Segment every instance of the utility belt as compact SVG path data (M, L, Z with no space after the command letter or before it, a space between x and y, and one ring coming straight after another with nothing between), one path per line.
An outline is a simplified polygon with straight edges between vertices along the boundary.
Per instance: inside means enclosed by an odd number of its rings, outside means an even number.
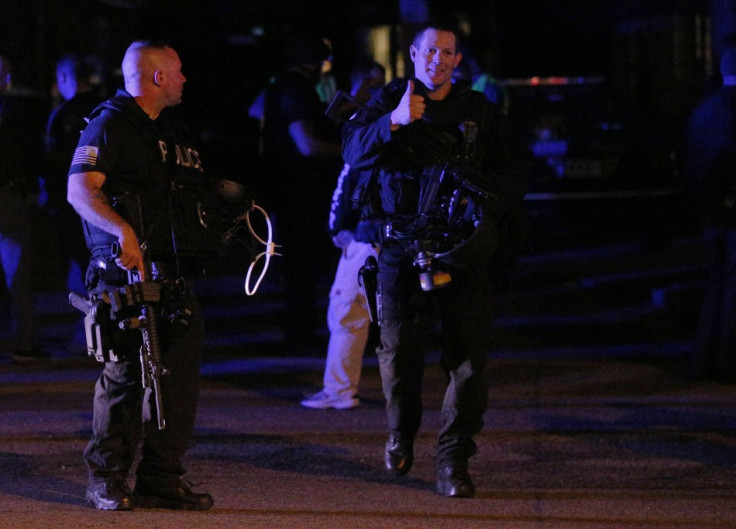
M191 289L183 277L174 277L158 279L155 273L153 281L127 283L120 286L111 286L119 283L120 272L127 278L127 272L119 268L114 262L103 259L93 259L88 270L87 282L92 294L88 298L74 292L69 293L70 304L85 314L84 321L88 355L100 362L119 362L127 359L116 352L121 331L140 328L141 324L141 306L152 306L159 314L159 330L171 336L180 336L190 328L193 321L193 310L186 304ZM163 276L163 267L158 264L159 277ZM104 280L104 289L99 286L100 280Z

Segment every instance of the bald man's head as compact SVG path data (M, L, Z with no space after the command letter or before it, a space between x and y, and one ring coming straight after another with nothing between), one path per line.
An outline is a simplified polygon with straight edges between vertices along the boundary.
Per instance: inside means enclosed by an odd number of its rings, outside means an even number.
M160 109L179 104L182 98L183 84L187 81L181 71L182 64L176 51L166 43L151 41L135 41L129 47L123 59L122 67L126 91L138 100L139 104L152 110L148 115L157 115Z
M137 95L140 90L141 86L148 82L152 82L153 77L157 69L160 69L165 60L167 50L173 51L168 45L162 42L146 41L135 41L130 45L125 54L122 65L123 74L126 90L133 95Z

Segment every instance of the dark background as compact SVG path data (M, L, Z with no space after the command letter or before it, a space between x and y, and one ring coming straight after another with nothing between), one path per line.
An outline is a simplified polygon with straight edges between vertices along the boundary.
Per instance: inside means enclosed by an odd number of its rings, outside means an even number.
M183 103L176 109L199 134L207 173L245 183L259 173L257 158L258 123L247 116L248 105L279 68L282 45L289 34L306 31L321 33L333 41L335 77L343 86L354 59L365 51L365 38L372 28L387 27L390 75L403 76L411 25L428 15L443 16L462 27L469 49L487 59L492 73L500 79L558 76L602 77L608 88L648 127L633 139L646 146L647 135L666 133L676 146L693 105L720 81L716 68L722 44L736 28L736 0L502 0L481 2L417 0L4 0L0 4L0 52L13 62L14 89L38 101L49 111L58 100L53 94L54 62L63 53L78 52L96 60L99 88L109 96L120 85L119 66L130 41L139 38L169 39L181 56L187 81ZM520 249L520 266L507 276L500 273L496 347L555 354L565 351L597 355L675 354L679 363L693 333L705 277L701 247L679 234L683 226L693 238L700 236L697 222L682 215L682 195L647 196L569 201L525 201L532 226L529 244ZM280 323L278 288L252 299L264 312L253 317L241 291L246 268L230 262L214 266L211 276L224 271L229 298L203 300L224 317L207 319L217 350L240 355L244 338L265 341L253 350L283 354L284 348L271 327ZM47 252L37 282L38 290L65 291L64 279L55 270L54 252ZM43 333L48 344L67 341L69 325L63 322ZM324 304L335 264L325 258ZM39 234L40 248L55 242L51 233ZM277 258L268 280L279 278ZM277 183L267 191L281 193Z
M84 54L95 62L97 79L103 95L112 95L121 84L119 67L126 48L136 38L158 38L170 41L179 52L187 78L182 105L176 108L200 137L200 149L210 175L246 183L258 179L258 122L248 117L247 107L280 68L285 37L298 32L316 32L330 39L334 48L333 72L339 85L347 88L347 73L357 58L368 53L367 38L377 28L383 28L389 76L404 76L412 25L429 16L446 19L460 28L466 55L473 54L499 79L560 76L605 78L606 89L642 126L633 142L665 144L676 164L681 164L682 139L687 117L698 100L720 81L717 67L721 48L736 27L736 0L517 0L513 1L353 0L4 0L0 5L0 52L13 63L14 88L40 101L38 107L49 110L59 101L53 90L55 60L69 51ZM640 230L662 231L665 238L680 223L696 230L697 225L679 211L686 195L658 200L528 202L535 248L557 244L557 233L579 244L582 234L595 242L603 232ZM671 190L681 190L682 173L675 169L656 178L672 174Z
M675 127L682 123L696 100L714 83L714 56L733 19L731 0L530 0L471 2L420 0L3 0L0 9L0 51L13 62L15 88L51 98L54 62L62 53L79 52L96 58L100 86L110 94L118 84L117 70L128 43L135 38L152 37L170 40L180 52L188 80L182 109L212 146L222 171L248 171L255 124L246 116L248 104L278 68L283 36L300 31L316 31L332 39L334 50L334 74L344 86L347 72L355 58L365 52L362 38L371 27L382 26L390 29L391 75L403 75L400 58L405 51L410 25L428 15L445 17L463 27L468 45L486 60L496 78L560 75L604 76L611 88L637 108L672 121Z

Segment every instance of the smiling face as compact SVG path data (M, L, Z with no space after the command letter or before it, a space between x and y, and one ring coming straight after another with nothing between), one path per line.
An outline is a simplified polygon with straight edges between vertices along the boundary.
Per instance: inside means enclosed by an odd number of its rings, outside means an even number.
M457 44L456 37L452 32L428 28L421 34L420 38L411 45L410 50L411 59L414 63L415 77L424 84L431 92L444 88L450 89L452 81L452 74L455 68L460 62L463 55L457 51Z

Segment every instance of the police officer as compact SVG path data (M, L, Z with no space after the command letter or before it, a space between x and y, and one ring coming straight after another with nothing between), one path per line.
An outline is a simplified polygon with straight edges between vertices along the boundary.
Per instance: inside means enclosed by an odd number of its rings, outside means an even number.
M333 124L324 115L324 106L320 101L316 89L323 66L329 59L331 52L324 39L312 34L299 34L287 39L287 65L285 71L279 74L266 90L262 132L263 158L269 179L289 191L274 195L275 235L284 249L280 265L284 291L284 318L283 329L286 348L295 354L310 350L320 342L315 308L320 279L326 272L322 255L328 255L331 249L326 242L322 205L328 203L331 194L334 175L339 173L341 145Z
M78 280L82 279L88 257L88 253L83 236L79 228L79 218L66 200L66 188L67 172L81 132L86 126L85 120L102 99L90 82L90 70L85 59L80 55L70 54L61 57L56 64L56 84L59 94L63 100L48 116L45 135L46 168L43 180L47 197L44 206L53 224L53 236L57 238L61 251L61 270L67 271L71 261L78 265L81 271Z
M472 497L476 491L468 470L468 459L477 452L473 437L481 430L487 402L483 338L487 330L490 281L486 270L498 238L493 223L508 211L518 207L526 189L525 168L529 153L508 131L502 110L479 93L452 83L452 72L462 59L454 30L440 23L429 22L419 27L409 51L414 67L414 78L391 81L345 128L343 156L353 169L375 169L382 206L393 224L417 214L426 179L422 176L439 149L421 148L434 138L450 137L465 145L472 138L462 136L462 122L477 124L474 152L469 162L481 173L493 176L493 193L497 199L476 214L477 225L473 237L441 263L451 272L451 284L430 293L422 292L412 257L400 241L388 235L382 225L369 237L381 239L378 274L380 342L377 352L386 404L389 431L384 460L387 471L395 475L407 474L413 464L413 443L422 419L421 390L425 356L419 345L423 308L438 301L444 344L441 363L448 377L438 436L437 461L437 493L447 497ZM415 139L417 148L410 146Z
M170 218L167 193L174 179L203 180L203 167L182 126L168 115L167 108L180 104L185 80L179 55L168 44L150 41L135 41L127 48L122 65L125 88L96 108L74 154L68 178L68 200L82 218L91 258L85 281L90 295L114 291L129 282L128 271L137 271L141 281L162 280L181 286L161 303L168 311L183 310L190 315L187 328L179 332L161 326L162 362L170 374L161 377L162 401L167 408L165 429L158 429L156 420L141 422L157 413L141 387L141 366L138 360L142 334L136 329L113 331L114 355L106 363L95 388L93 434L84 451L89 477L87 500L101 510L130 510L135 506L195 510L209 510L214 503L210 494L194 492L182 477L185 472L181 459L187 449L194 428L204 330L202 315L192 292L177 279L186 272L183 261L172 251ZM135 232L130 212L117 208L117 197L140 197L143 225ZM127 480L142 433L141 459L137 467L135 489L131 492ZM155 277L146 276L140 239L145 240ZM114 244L119 250L114 254L110 251Z

